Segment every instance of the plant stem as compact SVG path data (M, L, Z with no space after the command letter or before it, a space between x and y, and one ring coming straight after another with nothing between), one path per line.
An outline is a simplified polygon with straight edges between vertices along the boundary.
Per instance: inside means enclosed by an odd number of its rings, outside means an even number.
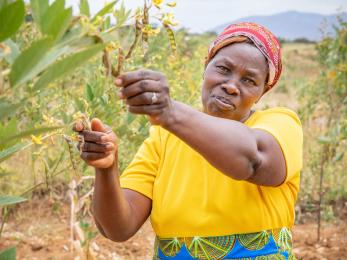
M2 211L2 217L3 215L0 229L0 237L1 239L2 232L5 224L8 218L9 214L9 212L6 206L2 209L3 213Z
M317 242L321 241L320 240L321 218L321 208L323 200L323 183L324 171L325 165L327 161L326 159L327 159L328 146L326 144L323 149L323 155L321 159L320 166L320 173L319 192L319 198L318 207L317 234Z

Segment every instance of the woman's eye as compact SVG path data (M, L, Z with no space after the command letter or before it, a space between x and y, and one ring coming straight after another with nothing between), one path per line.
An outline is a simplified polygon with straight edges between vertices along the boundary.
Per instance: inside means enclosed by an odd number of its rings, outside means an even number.
M244 78L244 80L247 84L251 85L256 86L256 85L255 81L249 78Z
M229 72L229 69L227 67L223 66L219 65L221 66L217 66L218 69L223 72Z

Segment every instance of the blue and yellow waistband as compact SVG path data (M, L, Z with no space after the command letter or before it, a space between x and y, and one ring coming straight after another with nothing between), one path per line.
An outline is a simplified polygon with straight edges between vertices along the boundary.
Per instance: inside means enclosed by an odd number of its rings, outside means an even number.
M292 237L291 232L288 228L284 228L269 230L254 233L242 234L236 234L224 236L204 237L198 237L166 238L156 237L155 246L155 254L153 259L157 260L196 259L206 259L210 260L229 259L240 259L244 260L253 259L257 260L274 259L296 259L292 253Z

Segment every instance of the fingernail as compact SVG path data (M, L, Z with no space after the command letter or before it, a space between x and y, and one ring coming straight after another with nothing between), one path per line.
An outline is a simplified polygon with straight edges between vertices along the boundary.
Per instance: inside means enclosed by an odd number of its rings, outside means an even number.
M119 78L118 78L115 80L115 84L120 86L122 84L122 80Z
M120 92L119 90L118 95L122 100L124 97L124 95L121 90Z

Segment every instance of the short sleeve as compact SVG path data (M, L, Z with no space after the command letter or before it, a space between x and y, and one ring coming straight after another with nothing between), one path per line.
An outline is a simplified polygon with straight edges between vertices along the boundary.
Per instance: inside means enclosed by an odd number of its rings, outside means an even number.
M152 126L150 129L150 134L148 138L143 142L132 161L124 171L120 177L120 184L122 188L126 188L134 190L142 194L151 199L152 199L153 195L153 185L158 171L160 159L160 134L158 126Z
M284 108L274 108L262 112L263 114L252 124L251 128L261 129L266 131L270 133L276 139L280 146L282 150L286 163L286 178L284 183L299 175L302 168L303 161L303 133L301 123L296 113L291 110Z

